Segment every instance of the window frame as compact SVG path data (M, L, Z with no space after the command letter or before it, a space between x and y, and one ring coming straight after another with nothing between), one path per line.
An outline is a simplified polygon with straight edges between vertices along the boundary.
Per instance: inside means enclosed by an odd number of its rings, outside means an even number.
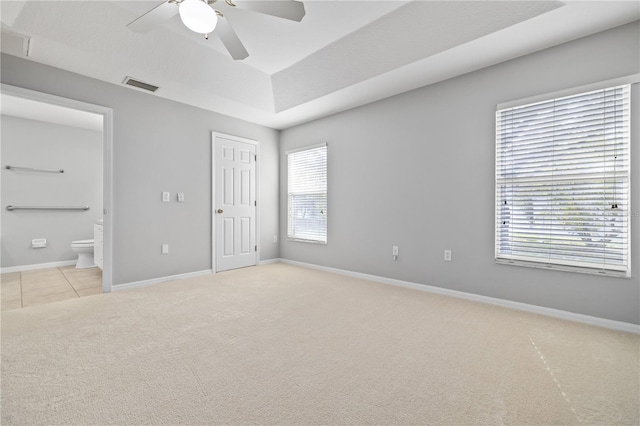
M494 257L496 263L545 269L567 271L626 278L631 278L631 246L632 242L631 221L631 205L632 187L631 177L632 171L639 166L633 163L629 154L629 164L626 177L627 181L627 191L626 198L627 208L625 212L627 224L626 238L627 242L626 249L626 268L622 270L611 269L580 265L570 260L561 261L557 258L551 262L546 262L539 259L525 259L516 255L500 255L500 242L501 232L499 225L501 214L499 203L501 199L500 188L500 182L504 180L499 179L500 170L498 168L500 136L498 126L500 112L512 108L522 107L538 103L551 101L623 85L632 85L640 82L640 74L632 75L536 96L524 99L498 104L494 121L496 128L495 140L494 183L494 224L495 228ZM629 119L628 123L629 129L629 135L627 141L627 153L631 154L631 146L635 135L631 133L634 126L633 112L631 110L633 87L629 89Z
M297 148L286 151L287 177L287 241L326 245L328 240L328 143L322 143L320 144L310 145ZM290 171L290 155L294 155L298 153L319 149L320 147L325 149L324 179L325 185L324 191L325 197L325 218L324 235L324 239L318 238L307 238L291 233L291 197L292 193L290 190L291 169Z

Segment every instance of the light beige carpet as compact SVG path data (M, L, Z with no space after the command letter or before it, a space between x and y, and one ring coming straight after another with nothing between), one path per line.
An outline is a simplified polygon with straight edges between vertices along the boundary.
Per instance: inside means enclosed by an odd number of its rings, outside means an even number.
M392 286L281 264L272 264L143 288L2 312L2 425L63 424L467 424L639 424L639 336Z

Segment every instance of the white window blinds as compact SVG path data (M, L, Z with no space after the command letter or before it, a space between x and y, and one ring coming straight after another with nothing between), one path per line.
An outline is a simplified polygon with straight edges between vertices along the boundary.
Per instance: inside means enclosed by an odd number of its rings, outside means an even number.
M496 226L495 255L497 260L512 263L629 276L630 272L629 258L630 254L629 192L630 160L629 156L630 118L629 84L501 110L496 112Z
M325 144L287 153L288 167L288 238L298 240L327 243L327 146Z

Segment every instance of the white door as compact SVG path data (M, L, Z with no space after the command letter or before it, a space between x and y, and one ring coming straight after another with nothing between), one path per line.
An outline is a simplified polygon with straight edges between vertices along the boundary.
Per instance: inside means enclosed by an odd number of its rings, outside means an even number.
M256 265L257 261L256 224L256 145L250 141L231 136L214 133L214 200L213 211L215 225L214 232L215 271L220 271Z

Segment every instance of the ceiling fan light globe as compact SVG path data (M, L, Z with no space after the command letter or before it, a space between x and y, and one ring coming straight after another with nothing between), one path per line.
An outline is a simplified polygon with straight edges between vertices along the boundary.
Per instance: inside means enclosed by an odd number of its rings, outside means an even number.
M183 0L179 6L179 15L184 25L192 31L203 34L211 33L216 27L218 17L214 10L207 4L201 0Z

